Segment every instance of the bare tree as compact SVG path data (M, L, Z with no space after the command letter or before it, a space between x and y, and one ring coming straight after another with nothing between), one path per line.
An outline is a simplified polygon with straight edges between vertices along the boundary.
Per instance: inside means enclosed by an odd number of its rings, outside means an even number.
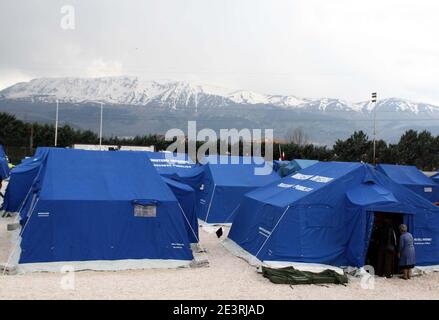
M287 142L292 143L299 145L305 145L309 143L309 140L307 135L302 127L298 127L293 129L294 128L289 129L286 135L286 138Z

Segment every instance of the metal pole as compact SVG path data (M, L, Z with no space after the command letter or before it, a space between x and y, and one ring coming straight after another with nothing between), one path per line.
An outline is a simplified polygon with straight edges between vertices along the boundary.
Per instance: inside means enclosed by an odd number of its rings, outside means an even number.
M99 142L100 150L102 150L102 134L103 118L103 103L101 103L100 118L100 127Z
M377 95L376 93L372 93L373 114L373 164L376 165L376 112L377 102L376 104L377 99Z
M55 130L55 139L54 144L55 148L57 146L58 132L58 123L59 107L59 103L57 99L56 101L56 113Z

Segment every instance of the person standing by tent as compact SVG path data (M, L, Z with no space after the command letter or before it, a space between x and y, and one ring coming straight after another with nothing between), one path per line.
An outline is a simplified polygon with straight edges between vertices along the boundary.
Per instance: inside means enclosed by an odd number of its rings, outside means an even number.
M415 255L414 240L412 235L407 230L407 225L402 224L398 227L401 233L399 244L399 250L398 254L399 260L399 266L403 273L403 279L407 280L411 278L411 269L413 269L415 265Z
M393 274L394 270L394 263L397 241L395 232L392 225L392 221L389 219L385 219L381 228L379 236L379 240L378 244L379 246L378 250L377 269L377 275L386 277L391 278Z

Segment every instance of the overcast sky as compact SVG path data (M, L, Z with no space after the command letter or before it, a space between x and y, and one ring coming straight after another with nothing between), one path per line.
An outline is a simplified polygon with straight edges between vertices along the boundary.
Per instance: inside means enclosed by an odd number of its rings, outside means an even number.
M398 97L439 104L439 1L435 0L190 0L69 0L0 0L0 89L18 82L44 76L78 76L135 75L149 79L194 80L235 89L247 89L269 94L293 94L304 97L335 97L355 101L368 99L370 91L378 91L380 97ZM73 5L75 12L75 30L61 29L61 8L65 5Z

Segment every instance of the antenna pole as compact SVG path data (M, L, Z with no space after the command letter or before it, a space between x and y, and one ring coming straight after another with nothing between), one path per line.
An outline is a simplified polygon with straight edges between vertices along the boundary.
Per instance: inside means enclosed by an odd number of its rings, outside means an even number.
M59 103L57 99L56 101L56 112L55 129L55 133L54 144L55 148L57 146L58 134L58 124L59 108Z
M377 94L375 91L371 96L371 100L373 107L373 164L376 165L376 116L377 98Z
M100 125L99 142L100 150L102 150L102 135L103 119L103 103L101 103L100 116Z

